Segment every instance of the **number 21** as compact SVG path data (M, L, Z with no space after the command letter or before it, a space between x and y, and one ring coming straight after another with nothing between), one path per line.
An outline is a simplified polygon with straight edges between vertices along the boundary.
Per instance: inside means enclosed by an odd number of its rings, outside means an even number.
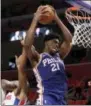
M54 63L50 65L52 68L52 72L59 70L60 70L59 64L58 63Z

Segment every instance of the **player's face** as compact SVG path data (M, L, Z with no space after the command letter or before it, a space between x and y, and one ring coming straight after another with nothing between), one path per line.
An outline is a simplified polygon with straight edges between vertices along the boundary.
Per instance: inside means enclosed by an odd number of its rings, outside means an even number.
M53 54L58 52L59 50L59 40L57 39L53 39L48 41L47 40L48 52Z

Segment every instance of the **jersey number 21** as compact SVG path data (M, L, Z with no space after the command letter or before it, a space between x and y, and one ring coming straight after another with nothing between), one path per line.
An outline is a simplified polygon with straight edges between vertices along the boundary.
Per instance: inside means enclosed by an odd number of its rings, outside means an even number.
M59 70L60 70L59 64L57 63L53 63L50 65L52 68L52 72Z

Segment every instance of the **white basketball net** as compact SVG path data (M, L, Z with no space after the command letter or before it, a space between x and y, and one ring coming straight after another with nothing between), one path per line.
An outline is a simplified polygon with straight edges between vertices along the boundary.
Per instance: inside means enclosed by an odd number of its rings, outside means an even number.
M89 47L90 49L91 47L91 19L90 15L87 15L89 14L85 12L80 9L79 9L72 7L73 8L68 8L66 12L66 17L69 22L74 28L75 29L73 38L72 39L72 44L74 45L78 45L79 47L82 46L85 48Z

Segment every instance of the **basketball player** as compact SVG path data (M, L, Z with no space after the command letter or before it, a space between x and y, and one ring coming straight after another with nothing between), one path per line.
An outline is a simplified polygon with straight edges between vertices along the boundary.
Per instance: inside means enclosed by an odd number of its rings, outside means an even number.
M2 95L1 100L2 102L4 100L7 93L8 92L14 91L12 90L15 89L18 87L19 84L18 81L19 80L11 81L4 79L2 79L1 82L1 92L2 90L1 97Z
M26 61L27 57L26 59L26 53L24 49L23 47L22 53L19 57L19 59L16 55L16 64L18 71L18 78L19 82L16 83L18 84L14 84L13 82L13 86L11 83L9 83L8 90L10 90L11 88L12 92L10 92L6 95L5 99L2 104L3 105L25 105L26 104L28 100L27 96L28 90L28 86L27 82L26 73L24 71ZM11 86L9 85L11 84Z
M39 96L37 100L36 105L65 105L66 103L65 99L65 95L67 90L67 81L66 76L64 71L65 69L63 61L64 57L66 57L69 52L70 52L71 46L72 36L68 29L66 27L59 18L55 10L54 20L58 25L61 31L63 32L64 41L61 45L58 34L50 33L47 37L46 35L44 39L45 47L43 53L39 54L35 49L33 45L34 39L34 35L36 27L41 16L41 15L45 15L44 13L48 12L47 7L45 6L40 6L37 10L35 14L31 24L24 41L26 50L27 51L27 55L32 65L35 76L37 80L38 84L37 87L38 85L39 91L38 89Z

